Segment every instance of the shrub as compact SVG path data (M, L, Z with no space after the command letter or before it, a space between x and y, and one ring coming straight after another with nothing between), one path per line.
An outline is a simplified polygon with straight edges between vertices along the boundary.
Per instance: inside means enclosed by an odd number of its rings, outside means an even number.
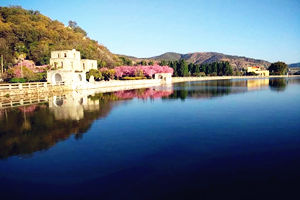
M47 74L45 73L37 73L32 76L26 79L30 82L37 82L46 81L46 78Z
M23 83L27 82L27 80L23 78L12 78L8 81L11 83Z
M90 77L90 76L94 76L94 79L97 81L103 80L103 78L102 74L99 70L93 69L91 69L88 73L87 71L86 77L88 81Z
M210 76L217 76L217 74L218 73L214 72L210 74L208 75Z
M198 73L194 73L193 76L199 77L203 77L207 75L203 72L196 72Z
M100 69L102 73L104 80L108 81L109 80L114 79L116 73L114 69L111 69L104 68Z

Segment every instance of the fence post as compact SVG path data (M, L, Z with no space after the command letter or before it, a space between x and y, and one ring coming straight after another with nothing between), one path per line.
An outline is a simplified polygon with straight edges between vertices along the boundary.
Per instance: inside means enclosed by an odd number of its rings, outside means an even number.
M22 89L22 83L19 83L19 89Z

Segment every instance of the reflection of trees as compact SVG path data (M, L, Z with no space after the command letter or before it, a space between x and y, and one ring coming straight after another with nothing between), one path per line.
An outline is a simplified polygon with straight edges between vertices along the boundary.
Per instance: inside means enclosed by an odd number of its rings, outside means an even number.
M182 83L175 85L178 86L174 88L174 93L164 99L179 99L183 100L187 98L187 97L196 98L207 98L220 96L227 95L231 93L236 93L245 92L247 88L247 84L246 80L240 81L221 80L219 81L210 81L202 82L186 83Z
M27 113L20 109L16 108L7 110L7 117L0 119L0 158L5 158L14 155L21 155L30 154L36 151L47 149L54 145L59 141L67 139L70 135L75 134L75 138L81 138L82 134L86 133L94 120L100 117L104 117L109 113L113 106L113 103L102 103L98 110L88 111L84 111L84 118L80 120L57 120L53 112L46 106L36 106L34 113Z
M287 85L287 80L285 79L270 79L269 84L270 89L276 91L284 91Z
M147 88L145 89L133 90L119 91L114 93L116 96L122 99L127 99L138 98L145 99L150 98L152 99L159 98L171 95L174 92L171 90L165 90L167 91L160 90L156 90L153 88Z

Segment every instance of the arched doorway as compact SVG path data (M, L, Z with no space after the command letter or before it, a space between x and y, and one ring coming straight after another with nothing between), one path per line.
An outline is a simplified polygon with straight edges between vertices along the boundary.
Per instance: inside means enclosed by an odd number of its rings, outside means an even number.
M59 84L61 81L62 83L62 76L58 73L56 73L53 78L53 82L56 82L54 83Z
M53 100L53 104L58 107L61 107L64 103L63 97L55 96L54 96Z

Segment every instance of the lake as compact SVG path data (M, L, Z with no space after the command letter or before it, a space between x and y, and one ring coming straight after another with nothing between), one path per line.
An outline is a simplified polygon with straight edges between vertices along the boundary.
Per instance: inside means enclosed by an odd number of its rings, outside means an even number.
M58 96L49 97L45 103L33 105L0 109L0 185L1 199L152 199L299 199L300 175L300 78L288 79L265 79L231 80L178 83L174 85L90 95L78 92L69 93Z

